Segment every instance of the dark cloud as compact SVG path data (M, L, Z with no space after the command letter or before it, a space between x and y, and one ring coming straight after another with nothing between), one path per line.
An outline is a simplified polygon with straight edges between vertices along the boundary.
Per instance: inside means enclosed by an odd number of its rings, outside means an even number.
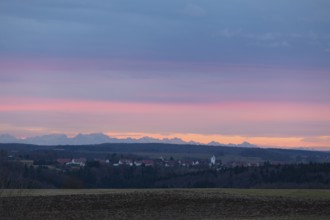
M330 53L326 52L328 49L330 20L328 4L321 0L313 1L263 1L259 0L245 1L230 1L226 0L201 2L184 0L160 2L145 0L135 2L127 1L46 1L36 0L32 2L23 2L15 0L5 0L0 2L0 29L2 34L0 38L0 47L3 54L12 53L36 56L79 57L97 58L102 57L141 59L191 61L210 61L258 63L282 65L329 66Z

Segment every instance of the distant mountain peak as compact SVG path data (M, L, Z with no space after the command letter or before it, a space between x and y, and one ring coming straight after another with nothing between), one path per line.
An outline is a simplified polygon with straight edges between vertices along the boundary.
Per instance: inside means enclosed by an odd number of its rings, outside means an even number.
M206 145L217 146L224 145L220 143L215 141L212 141L210 142Z
M236 145L239 147L243 147L254 148L258 148L258 146L250 143L246 141L242 142L243 143Z

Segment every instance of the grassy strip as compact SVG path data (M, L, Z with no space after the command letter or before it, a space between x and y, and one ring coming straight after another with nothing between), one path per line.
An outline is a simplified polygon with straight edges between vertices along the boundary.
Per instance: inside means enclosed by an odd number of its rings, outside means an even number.
M146 193L144 192L157 193L169 192L178 193L211 194L221 196L221 195L228 196L238 196L275 197L282 197L296 199L326 200L330 200L330 190L301 189L2 189L0 196L6 197L17 196L46 196L69 195L82 195L105 194L128 193Z

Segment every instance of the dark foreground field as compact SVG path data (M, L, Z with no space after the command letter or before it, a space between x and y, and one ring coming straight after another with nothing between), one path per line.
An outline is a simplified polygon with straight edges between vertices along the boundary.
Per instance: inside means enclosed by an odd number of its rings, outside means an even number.
M0 191L0 219L291 219L330 219L330 191L324 190L245 190L223 189L214 189L160 190L13 190Z

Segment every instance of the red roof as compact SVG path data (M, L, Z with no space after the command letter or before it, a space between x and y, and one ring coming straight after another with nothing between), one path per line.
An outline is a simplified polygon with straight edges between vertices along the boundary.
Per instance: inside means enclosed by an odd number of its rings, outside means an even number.
M152 160L143 160L142 163L146 165L154 165L154 161Z
M64 158L60 158L56 160L58 161L57 162L61 164L65 164L72 161L70 160L72 159Z

